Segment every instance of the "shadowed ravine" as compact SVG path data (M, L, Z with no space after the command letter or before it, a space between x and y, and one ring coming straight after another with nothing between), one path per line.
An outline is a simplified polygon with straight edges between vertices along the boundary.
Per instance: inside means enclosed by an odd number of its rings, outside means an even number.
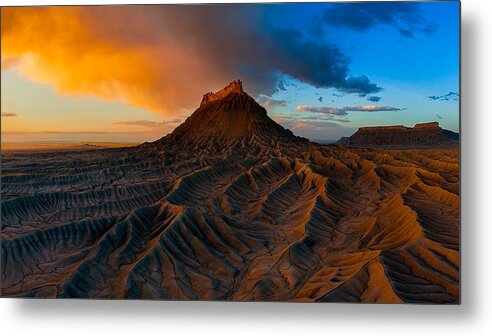
M194 300L372 302L454 303L459 301L459 149L378 150L316 145L294 135L271 120L264 109L245 93L233 87L226 95L208 98L198 110L171 134L157 141L136 147L79 152L40 154L2 154L2 202L1 206L2 270L2 296L73 297Z

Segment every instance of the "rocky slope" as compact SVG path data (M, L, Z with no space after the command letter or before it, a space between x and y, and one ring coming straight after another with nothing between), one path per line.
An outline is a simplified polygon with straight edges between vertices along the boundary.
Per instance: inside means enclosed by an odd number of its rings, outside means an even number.
M2 156L1 249L1 290L3 296L125 298L194 300L362 302L384 302L455 303L459 301L459 152L455 149L421 150L394 150L356 149L316 145L294 135L269 119L265 111L235 84L232 91L216 99L206 98L198 110L171 134L155 142L132 148L45 154L7 154Z
M205 94L199 107L184 123L179 126L170 134L150 146L175 146L191 148L217 147L215 148L243 147L247 144L252 145L273 146L282 143L290 145L298 143L308 143L307 140L293 135L291 131L285 129L267 116L267 111L243 90L241 81L235 81L216 93L209 93Z
M451 131L442 129L437 122L428 122L430 123L417 124L412 128L401 125L391 126L367 127L362 127L350 137L340 139L336 144L355 147L375 147L379 148L384 147L414 148L427 147L459 147L459 134Z

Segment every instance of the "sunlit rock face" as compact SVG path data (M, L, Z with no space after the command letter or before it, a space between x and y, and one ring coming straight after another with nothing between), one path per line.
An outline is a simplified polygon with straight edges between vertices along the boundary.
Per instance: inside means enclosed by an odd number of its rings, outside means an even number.
M244 93L242 86L242 82L241 80L237 80L232 82L228 85L219 91L214 93L215 92L211 92L204 94L200 106L202 106L211 102L223 99L231 93L242 94Z
M234 82L223 90L206 98L197 111L171 134L155 142L129 148L43 154L7 154L2 156L2 191L1 218L2 258L1 290L3 296L69 297L194 300L420 303L455 303L459 301L459 150L455 148L390 150L317 145L296 136L270 119L266 111L242 90L241 83Z

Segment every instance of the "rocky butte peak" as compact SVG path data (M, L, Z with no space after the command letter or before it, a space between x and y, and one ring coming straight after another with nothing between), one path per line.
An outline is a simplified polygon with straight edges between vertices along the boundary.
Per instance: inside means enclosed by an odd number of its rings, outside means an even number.
M199 108L170 134L162 139L171 144L180 144L205 146L210 143L228 144L246 139L268 143L272 141L293 141L297 142L306 140L294 136L291 131L287 130L267 116L267 111L243 90L241 80L235 80L222 89L214 93L212 92L205 94Z
M224 98L230 94L233 93L237 93L239 94L244 93L242 86L242 82L241 80L237 80L232 82L222 89L214 93L215 92L209 92L205 94L204 95L201 103L200 106L202 106L211 102L219 100Z

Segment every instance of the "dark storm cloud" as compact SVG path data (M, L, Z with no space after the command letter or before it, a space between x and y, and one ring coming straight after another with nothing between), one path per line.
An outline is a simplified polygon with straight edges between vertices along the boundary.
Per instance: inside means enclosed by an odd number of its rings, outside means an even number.
M459 97L459 94L455 92L449 92L448 94L439 96L429 96L428 98L435 101L457 101Z
M166 27L177 39L183 36L179 43L191 45L187 48L194 49L204 62L208 63L229 78L241 77L247 85L247 89L254 95L262 94L269 95L276 91L285 89L285 83L279 81L279 74L288 76L318 88L334 88L344 92L365 95L381 91L380 87L373 83L364 75L351 75L350 70L351 60L336 46L320 39L308 39L296 29L265 29L261 21L262 17L256 6L242 5L210 5L206 6L187 6L173 7L164 12Z
M285 82L283 81L279 81L278 84L278 89L282 91L287 91L285 84Z
M349 77L344 80L342 86L336 88L343 92L348 93L358 93L361 97L371 93L377 93L383 89L375 84L370 82L369 78L365 75L361 75L356 77Z
M423 15L419 4L406 2L372 2L362 3L341 3L333 4L323 12L322 18L328 25L348 28L356 31L363 32L368 30L376 26L386 25L394 28L403 36L410 38L414 37L414 33L422 33L430 35L436 30L436 24L426 19Z
M382 98L379 96L370 96L366 99L373 102L379 102Z

